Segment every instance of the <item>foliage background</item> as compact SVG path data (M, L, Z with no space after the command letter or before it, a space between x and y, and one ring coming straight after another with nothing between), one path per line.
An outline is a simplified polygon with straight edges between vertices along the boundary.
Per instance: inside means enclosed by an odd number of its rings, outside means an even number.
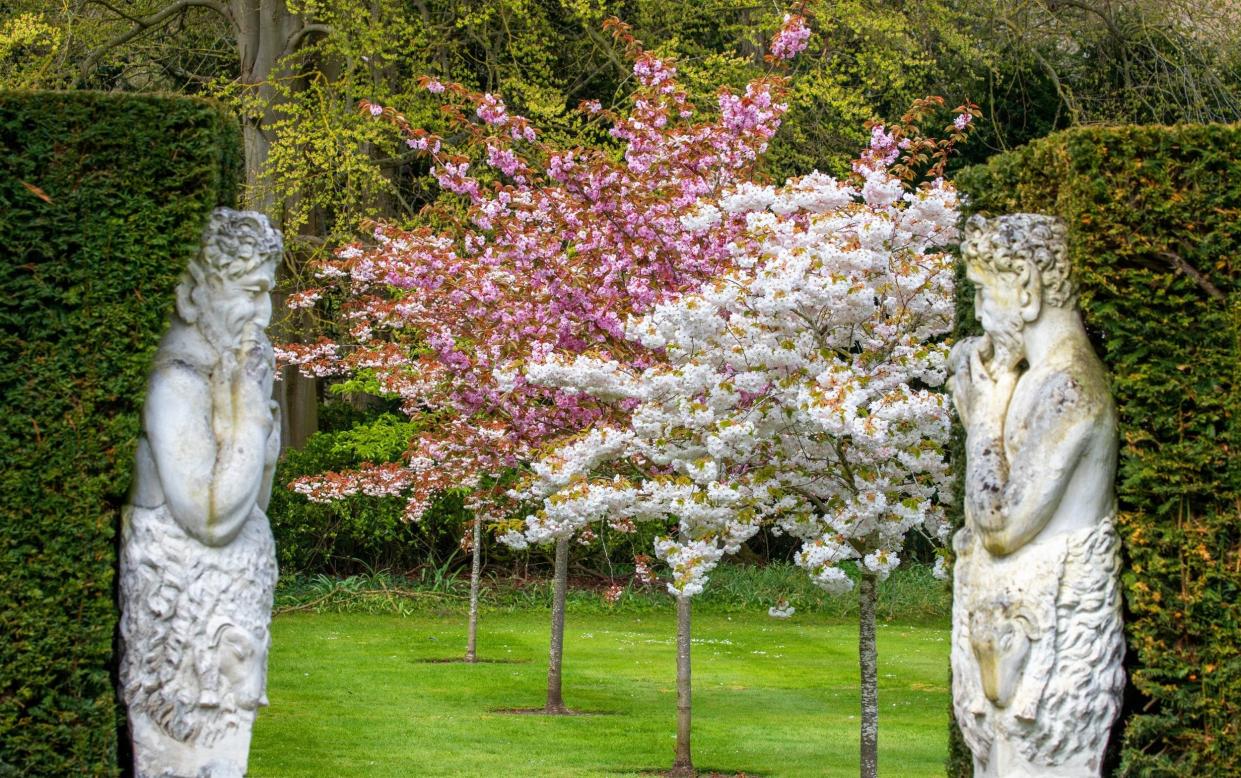
M1119 731L1117 775L1154 776L1235 775L1241 773L1241 482L1241 298L1239 287L1241 192L1241 126L1207 125L1090 127L1057 133L958 174L957 185L970 196L973 211L994 214L1029 211L1057 214L1068 223L1070 250L1088 331L1110 372L1120 420L1119 514L1126 599L1127 667L1132 687ZM971 290L962 288L962 323L972 323Z
M386 128L356 112L359 98L397 107L416 123L440 131L438 99L414 88L414 78L424 72L503 94L510 106L554 134L588 143L611 143L569 110L583 98L614 104L628 89L629 69L599 22L616 13L657 53L675 56L696 100L708 105L720 80L738 87L765 67L763 46L786 8L740 0L228 0L216 6L265 5L313 26L265 84L243 83L235 19L179 0L10 0L0 7L0 88L165 92L216 96L271 137L270 155L246 161L259 185L242 193L287 230L286 286L296 286L307 261L358 235L367 217L412 221L433 192L424 169ZM1124 764L1130 774L1183 775L1236 763L1237 658L1234 600L1237 593L1236 272L1227 224L1236 214L1235 168L1227 162L1228 129L1086 129L1024 147L963 178L984 209L1045 208L1067 216L1088 275L1088 319L1129 408L1121 498L1131 574L1129 604L1137 712L1127 728ZM957 165L976 163L1059 129L1110 122L1236 121L1241 115L1241 16L1232 0L926 0L806 0L815 36L796 66L791 110L772 147L772 179L817 168L836 173L860 144L862 119L899 115L911 99L930 93L983 106L978 134ZM30 554L47 554L49 581L85 582L80 597L29 645L27 616L60 608L53 588L15 583L0 594L0 628L19 637L0 648L0 775L19 722L37 727L19 742L56 761L81 750L61 737L76 720L98 736L105 712L86 703L102 682L92 659L35 673L18 661L22 651L68 651L64 619L114 618L98 597L112 579L98 527L33 509L42 486L11 498L8 490L34 472L36 445L66 445L54 472L71 474L76 460L113 473L106 480L74 482L73 511L123 493L128 464L122 429L71 420L92 434L51 436L69 375L45 341L22 337L3 344L0 380L6 407L38 412L38 433L23 410L1 421L6 510L38 522L29 536L0 528L6 577L25 580ZM169 257L131 248L150 219L130 221L93 188L107 184L95 174L35 180L11 144L37 136L48 161L59 149L80 162L88 140L114 156L120 202L158 191L143 208L203 208L232 198L231 182L164 170L163 143L214 143L155 131L172 120L150 111L123 119L117 103L83 95L0 110L0 233L10 256L23 256L39 233L19 234L15 225L87 200L73 216L94 229L60 255L99 250L145 264ZM352 416L324 407L322 437L285 454L271 512L285 570L328 574L462 564L467 555L454 552L462 517L451 495L421 529L398 524L396 500L314 507L279 487L298 473L398 455L382 406L354 397ZM30 286L22 260L0 267L6 332L26 320L72 333L82 366L110 358L112 342L146 348L163 315L111 328L102 345L72 327L73 316L112 317L105 291L123 280L107 267L68 263L56 271L57 289ZM98 376L116 388L105 401L71 383L85 413L115 413L132 425L142 383L125 366ZM299 317L283 323L288 339L314 339L319 322ZM63 100L81 131L71 143L53 130ZM79 656L101 656L108 628L73 642ZM160 241L197 237L186 221L168 217ZM1173 266L1165 254L1177 255L1224 299ZM30 690L77 685L66 701ZM19 184L24 179L53 196L49 205ZM181 8L144 28L139 23L173 4ZM178 160L207 168L210 151ZM81 748L112 748L85 735ZM150 295L171 278L152 276Z
M117 94L0 92L0 331L0 514L0 776L110 775L116 772L118 720L112 657L117 616L114 587L119 509L128 490L148 367L164 326L176 279L197 247L210 209L236 200L241 162L237 124L216 105L202 100Z

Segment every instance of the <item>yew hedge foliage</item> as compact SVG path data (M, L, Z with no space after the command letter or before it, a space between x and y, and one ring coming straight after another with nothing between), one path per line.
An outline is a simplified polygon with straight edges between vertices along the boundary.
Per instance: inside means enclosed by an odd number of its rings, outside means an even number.
M116 614L113 583L119 510L128 489L147 371L163 328L177 277L197 248L201 230L212 207L235 202L241 157L238 125L213 104L198 99L83 93L0 93L0 332L0 536L0 776L80 776L116 774L118 712L111 671Z
M1120 417L1119 526L1123 542L1129 675L1134 689L1119 729L1118 775L1148 776L1241 775L1241 493L1241 429L1237 423L1241 399L1241 258L1241 127L1234 125L1084 127L1057 133L960 173L955 180L975 211L994 213L1033 211L1058 214L1066 221L1088 329L1111 374ZM972 322L972 311L964 304L962 323Z

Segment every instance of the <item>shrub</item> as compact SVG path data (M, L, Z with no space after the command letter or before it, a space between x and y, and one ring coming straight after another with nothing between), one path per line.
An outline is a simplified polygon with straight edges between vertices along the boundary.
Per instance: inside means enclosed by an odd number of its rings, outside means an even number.
M1129 674L1134 690L1122 716L1118 775L1195 776L1241 774L1241 566L1241 430L1237 424L1241 398L1241 296L1238 291L1241 257L1241 128L1232 124L1080 128L1055 134L961 172L956 181L976 211L997 213L1031 211L1057 214L1065 219L1087 327L1111 374L1120 418L1119 527L1123 542ZM962 322L972 322L971 289L962 289Z
M445 511L442 499L436 512L418 525L402 521L405 499L401 497L374 497L359 495L328 503L314 503L287 489L287 484L297 477L355 466L365 458L359 456L354 444L369 431L407 427L409 423L391 414L383 414L346 429L313 434L302 449L286 449L277 469L269 510L282 576L295 573L341 575L385 569L407 571L440 555L450 555L460 539L462 519L459 499ZM408 432L398 443L401 451L408 442Z
M199 100L84 93L0 93L0 321L0 399L0 629L0 775L51 776L116 774L118 711L112 676L116 613L114 578L119 511L128 489L146 376L167 316L176 279L197 247L209 211L235 200L241 156L238 127L213 104Z

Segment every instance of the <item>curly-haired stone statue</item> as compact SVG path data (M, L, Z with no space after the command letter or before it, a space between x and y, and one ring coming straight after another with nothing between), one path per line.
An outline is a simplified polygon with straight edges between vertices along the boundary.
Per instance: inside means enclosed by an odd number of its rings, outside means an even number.
M122 656L120 671L121 693L128 707L137 776L235 778L245 775L252 724L258 707L266 704L265 683L271 609L277 572L272 537L265 511L279 447L277 409L270 399L274 368L272 347L264 332L271 315L270 293L282 238L260 214L217 208L204 232L202 249L180 281L169 329L158 349L148 386L133 490L123 518L120 580Z
M986 334L957 343L950 356L952 394L966 433L965 527L956 534L952 653L954 711L981 778L1074 777L1099 776L1109 730L1118 712L1124 681L1118 569L1118 540L1113 527L1117 440L1116 416L1104 370L1091 348L1076 308L1076 291L1069 272L1064 224L1051 217L1019 213L990 220L975 216L967 223L962 249L968 276L977 287L976 312Z

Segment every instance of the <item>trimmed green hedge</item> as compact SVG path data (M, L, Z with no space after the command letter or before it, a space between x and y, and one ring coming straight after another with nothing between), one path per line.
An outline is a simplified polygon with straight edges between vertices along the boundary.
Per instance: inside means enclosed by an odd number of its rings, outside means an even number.
M1127 665L1133 687L1119 734L1116 774L1140 776L1241 776L1241 429L1237 423L1241 400L1241 128L1235 124L1080 128L1052 135L957 174L957 186L969 196L971 211L995 214L1025 211L1053 213L1065 219L1087 327L1111 374L1120 417L1119 522L1125 558ZM962 288L962 332L972 321L971 290Z
M240 137L236 123L211 103L194 99L88 93L0 93L0 332L0 614L0 775L45 776L114 775L117 771L118 708L114 687L116 529L130 477L146 375L166 319L176 279L195 249L210 209L236 200L241 162Z

